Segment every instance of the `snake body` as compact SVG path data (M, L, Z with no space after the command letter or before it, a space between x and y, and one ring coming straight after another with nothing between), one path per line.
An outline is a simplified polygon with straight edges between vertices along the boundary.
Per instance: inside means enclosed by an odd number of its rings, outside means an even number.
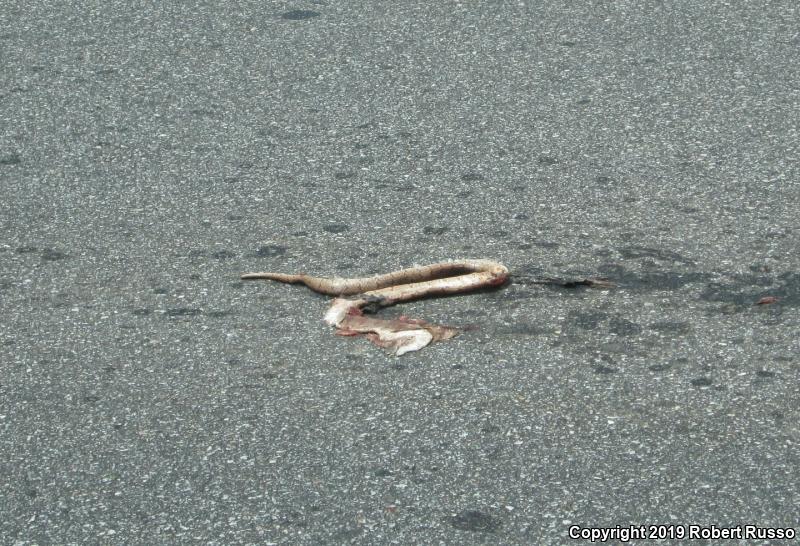
M500 263L488 260L459 260L409 268L377 276L356 278L327 278L310 276L305 274L288 274L268 272L242 274L241 279L264 279L287 283L300 283L317 292L336 297L324 317L325 322L337 328L339 335L365 335L374 343L399 355L420 349L435 341L452 338L460 331L456 328L429 324L421 320L402 317L392 320L379 319L364 315L363 308L382 307L430 296L453 294L502 285L507 281L509 274L508 269ZM348 299L342 296L356 296Z

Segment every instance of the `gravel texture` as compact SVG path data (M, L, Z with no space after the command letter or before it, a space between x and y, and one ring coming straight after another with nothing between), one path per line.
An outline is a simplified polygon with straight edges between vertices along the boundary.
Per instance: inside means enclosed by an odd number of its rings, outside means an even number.
M6 0L0 12L0 540L7 544L569 544L569 528L663 525L665 533L689 532L689 525L800 528L800 181L800 10L794 0L559 2L311 2L59 3ZM397 359L362 341L337 337L320 321L328 300L301 287L237 280L241 271L270 270L352 276L468 256L503 261L518 280L499 290L419 302L383 311L476 328L451 341ZM567 289L528 284L529 275L607 276L619 285L614 290Z

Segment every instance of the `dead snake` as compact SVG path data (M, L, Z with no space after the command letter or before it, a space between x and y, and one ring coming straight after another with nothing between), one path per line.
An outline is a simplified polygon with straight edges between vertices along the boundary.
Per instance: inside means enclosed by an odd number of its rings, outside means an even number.
M288 283L300 283L317 292L336 297L324 317L325 322L337 328L337 334L347 336L364 335L374 343L398 355L421 349L433 341L449 339L460 333L458 328L429 324L421 320L402 317L392 320L386 320L364 315L364 309L374 309L429 296L453 294L502 285L508 280L509 272L505 265L489 260L459 260L414 267L372 277L354 278L323 278L300 274L287 274L268 272L241 274L242 279L265 279ZM342 296L355 296L349 300Z

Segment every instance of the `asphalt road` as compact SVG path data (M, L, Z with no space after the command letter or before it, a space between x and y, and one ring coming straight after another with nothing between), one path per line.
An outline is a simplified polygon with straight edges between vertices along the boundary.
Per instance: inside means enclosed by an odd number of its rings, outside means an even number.
M283 2L89 3L4 0L0 15L0 543L12 544L571 544L570 528L650 526L664 537L742 525L800 530L800 181L800 15L795 1L491 2ZM515 282L497 291L419 302L383 311L478 329L397 359L363 341L337 337L320 321L327 299L300 287L237 280L241 271L270 270L351 276L463 257L499 259L517 275L608 276L619 285L613 290L563 289Z

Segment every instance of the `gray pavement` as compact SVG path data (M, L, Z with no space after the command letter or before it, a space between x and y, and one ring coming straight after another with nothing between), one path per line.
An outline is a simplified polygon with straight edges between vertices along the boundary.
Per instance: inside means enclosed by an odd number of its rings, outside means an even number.
M570 528L652 526L665 537L742 525L800 530L800 341L800 133L800 15L795 1L557 2L193 2L174 4L6 2L0 16L0 544L570 544ZM497 291L419 302L383 311L478 329L402 358L388 356L365 341L338 338L320 321L327 299L300 287L237 280L240 271L269 270L351 276L461 257L500 259L517 275L608 276L619 284L615 290L562 289L515 282Z

